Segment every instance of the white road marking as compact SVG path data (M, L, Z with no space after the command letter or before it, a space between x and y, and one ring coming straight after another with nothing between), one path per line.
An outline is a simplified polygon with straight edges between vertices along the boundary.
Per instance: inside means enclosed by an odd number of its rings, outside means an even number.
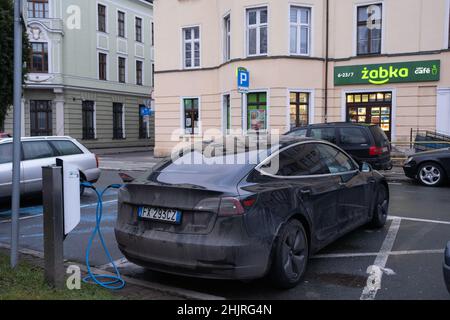
M376 252L368 252L366 253L352 253L330 254L321 254L313 256L312 259L323 259L344 258L348 258L369 257L376 256L380 253ZM442 254L445 249L434 249L430 250L409 250L395 251L391 251L387 253L390 256L410 255L431 254Z
M427 219L423 219L407 217L389 216L388 217L389 220L394 220L398 219L410 221L421 222L428 223L439 224L450 225L450 221L432 220Z
M401 183L390 182L387 184L392 185L404 185Z
M396 219L394 218L379 252L376 257L373 265L372 265L367 268L367 272L370 276L368 277L366 286L363 290L360 300L374 300L378 290L381 289L381 282L383 273L387 270L385 267L389 256L389 252L391 252L397 235L400 227L401 219ZM389 270L388 272L392 274L393 271Z
M44 216L42 215L44 214L35 214L37 215L33 215L22 217L20 217L19 220L26 220ZM96 207L97 206L97 202L93 203L91 203L83 205L80 206L81 209L92 207ZM106 205L117 202L117 200L110 200L109 201L105 201L104 200L103 205ZM6 219L8 220L1 220L0 223L1 224L11 223L13 221L10 219Z

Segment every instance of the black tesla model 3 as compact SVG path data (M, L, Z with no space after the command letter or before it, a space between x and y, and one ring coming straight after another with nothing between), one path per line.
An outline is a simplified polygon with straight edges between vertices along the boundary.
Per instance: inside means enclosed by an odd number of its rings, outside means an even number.
M283 288L295 287L301 280L306 268L308 257L345 234L365 224L378 228L383 227L387 219L389 200L388 184L383 176L365 163L360 167L343 150L328 142L301 138L287 137L282 141L263 150L246 148L228 150L216 142L206 146L208 153L197 150L183 153L177 158L163 161L150 172L126 185L119 191L119 209L115 232L119 248L130 261L153 270L197 277L221 279L254 279L269 275L276 285Z

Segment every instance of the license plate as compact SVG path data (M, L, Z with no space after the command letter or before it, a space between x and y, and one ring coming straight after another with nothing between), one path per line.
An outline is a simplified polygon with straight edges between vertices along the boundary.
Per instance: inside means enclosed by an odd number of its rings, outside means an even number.
M181 211L170 209L157 208L149 207L138 207L138 216L143 219L147 219L152 220L176 224L180 224L182 215Z

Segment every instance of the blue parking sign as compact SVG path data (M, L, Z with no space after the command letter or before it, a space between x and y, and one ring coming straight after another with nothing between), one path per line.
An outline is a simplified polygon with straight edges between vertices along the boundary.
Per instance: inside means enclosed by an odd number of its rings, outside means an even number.
M238 91L242 93L244 93L248 92L249 88L250 79L249 76L249 72L247 69L243 68L238 68L237 73L237 77Z

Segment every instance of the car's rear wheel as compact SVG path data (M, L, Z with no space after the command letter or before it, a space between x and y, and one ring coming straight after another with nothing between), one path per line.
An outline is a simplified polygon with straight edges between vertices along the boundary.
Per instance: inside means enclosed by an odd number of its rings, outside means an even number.
M274 285L280 288L286 289L295 287L301 280L305 272L308 260L309 248L307 236L304 227L300 221L293 219L284 224L281 229L275 247L274 257L272 262L271 279Z
M435 187L442 185L443 182L445 178L445 173L441 166L435 163L425 163L420 166L420 167L418 171L418 179L420 183L426 186Z
M388 214L389 202L389 196L388 191L386 186L380 185L377 193L377 197L375 205L372 219L369 225L374 228L383 228L386 223Z

